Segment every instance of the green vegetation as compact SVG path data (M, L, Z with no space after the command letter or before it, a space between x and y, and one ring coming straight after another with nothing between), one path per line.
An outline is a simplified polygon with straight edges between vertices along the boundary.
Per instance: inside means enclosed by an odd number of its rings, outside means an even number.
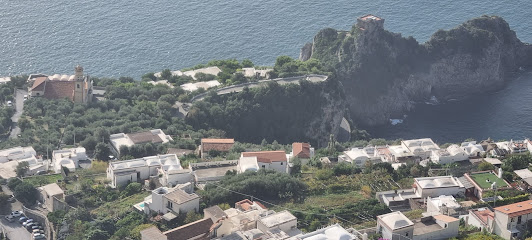
M60 174L52 174L48 175L34 176L24 178L24 182L26 182L30 184L35 187L38 187L53 183L58 183L58 182L63 180L63 176Z
M508 186L506 182L502 179L499 178L494 174L490 172L485 172L487 173L478 173L472 174L470 175L473 180L483 189L491 189L491 185L495 182L496 182L496 186L499 188Z
M307 188L305 184L299 180L287 174L280 173L272 170L261 170L257 172L247 172L240 174L227 174L218 184L207 184L205 191L201 192L202 200L208 207L220 203L233 203L248 197L234 193L236 192L251 195L264 200L271 201L293 201L300 202L305 199L305 193Z
M259 87L250 89L246 88L240 93L222 95L210 94L202 101L194 103L189 112L187 123L198 129L221 129L230 136L244 142L260 143L264 138L269 142L276 140L282 143L289 143L297 141L317 142L320 137L322 141L330 133L315 133L320 130L325 111L343 111L340 106L334 105L325 110L325 106L342 98L342 90L336 81L332 79L322 83L314 84L301 80L299 85L294 84L280 85L274 82L269 82L266 87ZM331 123L326 123L329 131Z
M28 171L29 169L29 163L25 161L23 162L19 162L17 165L15 170L17 177L24 177Z

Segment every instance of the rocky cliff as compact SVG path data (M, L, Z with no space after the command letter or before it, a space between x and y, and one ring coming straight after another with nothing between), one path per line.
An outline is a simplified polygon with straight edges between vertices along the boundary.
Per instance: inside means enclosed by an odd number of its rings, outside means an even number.
M463 98L474 94L493 90L501 87L508 78L521 67L530 67L532 63L532 46L521 42L503 19L495 16L484 16L468 21L449 31L439 30L425 44L420 44L412 37L405 38L398 34L384 30L384 20L371 14L358 19L351 31L338 31L330 28L321 30L314 38L313 43L305 45L301 52L302 61L309 57L319 60L335 71L343 86L352 117L356 122L365 125L374 125L386 123L390 118L402 115L413 107L416 102L425 101L434 96L440 101Z

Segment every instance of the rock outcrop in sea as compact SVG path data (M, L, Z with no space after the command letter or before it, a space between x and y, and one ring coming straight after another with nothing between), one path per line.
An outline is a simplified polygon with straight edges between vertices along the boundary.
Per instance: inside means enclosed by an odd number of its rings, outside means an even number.
M374 125L383 124L413 108L416 102L424 102L434 97L443 102L452 99L461 99L476 94L499 89L520 67L527 68L532 66L532 46L520 41L504 19L496 16L484 16L470 20L449 31L439 30L424 44L420 44L412 37L403 37L399 34L390 32L384 29L384 20L371 14L358 19L350 31L340 31L329 28L321 30L314 38L313 43L304 45L300 55L302 60L316 58L335 71L344 88L346 98L352 118L355 122L364 125Z

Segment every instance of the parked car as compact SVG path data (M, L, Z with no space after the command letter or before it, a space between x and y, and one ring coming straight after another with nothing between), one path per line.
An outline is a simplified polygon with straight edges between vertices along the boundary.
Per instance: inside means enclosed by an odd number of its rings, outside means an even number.
M35 240L39 240L46 239L45 235L44 234L36 233L38 234L33 234L33 237L31 237Z
M34 224L33 226L32 224L32 228L31 226L32 230L41 230L42 228L43 227L38 224Z
M10 214L14 217L19 217L23 215L23 212L21 211L14 211Z
M26 217L23 217L19 218L19 223L21 223L21 224L28 220L28 218Z
M7 101L7 106L10 107L12 106L12 102L11 101Z
M34 234L40 234L44 235L44 230L38 229L34 229L32 233L32 234L36 235Z
M23 98L24 101L28 99L28 95L24 95Z
M10 215L6 215L5 218L7 221L12 222L16 219L14 217Z
M24 226L26 226L34 221L33 219L27 219L26 221L21 224Z
M8 202L12 203L16 201L15 197L13 196L15 195L10 195L9 199L8 197Z

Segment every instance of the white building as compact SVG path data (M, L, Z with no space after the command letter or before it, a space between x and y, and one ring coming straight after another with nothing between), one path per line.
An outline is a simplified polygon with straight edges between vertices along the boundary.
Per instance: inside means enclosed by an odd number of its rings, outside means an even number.
M283 151L264 151L260 152L241 152L241 158L246 157L256 157L259 168L266 169L271 169L280 172L284 173L288 173L287 160L287 154Z
M9 77L0 77L0 85L9 83L11 80L11 78Z
M456 200L453 196L438 196L440 197L430 198L432 197L427 197L426 201L427 209L426 213L423 213L423 215L428 216L441 215L439 214L448 215L454 215L458 213L457 210L462 207L461 206Z
M201 88L206 90L211 88L214 87L221 85L217 80L210 80L212 81L200 82L188 83L180 85L180 86L183 90L188 91L190 92L195 91Z
M442 195L463 196L465 195L465 189L461 182L457 178L450 176L438 176L436 177L427 177L415 178L414 181L416 194L422 198L431 197L437 197Z
M86 154L85 148L81 147L76 148L59 150L52 151L52 161L53 169L55 173L60 173L62 166L67 167L72 173L75 169L79 167L79 161L87 160L88 158Z
M151 214L152 212L156 212L160 214L166 214L163 216L165 220L169 221L181 214L185 214L191 211L197 212L199 209L199 201L200 197L194 193L189 193L177 187L173 188L161 187L152 191L151 196L147 197L144 202L144 212L147 214Z
M394 163L400 163L405 162L409 160L414 160L415 155L411 152L410 153L409 149L402 145L394 145L388 147L388 151L385 153L385 160L393 164ZM390 152L387 155L386 153ZM380 151L383 152L383 150Z
M315 156L315 149L308 143L294 142L292 145L292 151L287 156L288 161L292 163L292 159L297 157L301 162L303 165L307 164L310 159Z
M12 148L6 149L0 151L0 177L7 179L17 176L15 170L18 164L22 162L28 162L29 168L26 175L34 175L41 171L48 171L49 162L45 161L41 158L36 156L35 150L31 147L16 147Z
M455 144L454 144L452 145L451 145L445 149L433 150L432 153L431 158L432 162L436 163L437 164L447 164L461 161L465 161L469 159L469 154L466 153L462 148Z
M285 237L289 237L296 236L302 232L297 228L297 218L288 211L284 209L283 211L267 215L258 219L257 224L257 229L268 235L276 235Z
M255 172L259 170L260 169L258 164L257 157L253 156L255 157L240 157L238 164L238 173L243 173L247 171L251 171Z
M528 140L511 140L508 145L508 147L511 153L513 154L524 153L529 152L527 145Z
M64 203L64 191L56 184L58 183L53 183L38 188L39 194L39 199L47 210L51 212L58 210L64 210L65 205L60 202L63 201Z
M414 234L414 223L403 214L400 212L392 212L384 215L377 216L377 232L381 233L383 238L393 240L412 239Z
M338 224L334 224L317 230L312 232L300 235L295 237L294 240L333 240L331 239L338 240L356 240L360 239L358 238L354 235L348 232L348 231Z
M433 142L432 139L428 138L424 138L422 139L418 139L401 141L401 145L406 148L409 152L413 154L413 155L422 159L429 159L432 154L433 149L434 150L438 150L440 149L438 145Z
M347 162L352 164L355 165L360 168L364 168L367 161L368 162L369 161L373 163L382 162L381 157L376 154L377 152L374 147L367 147L365 148L353 148L348 151L346 151L342 154L338 156L338 162Z
M527 223L532 220L532 200L528 200L495 208L494 215L495 222L493 232L501 237L505 239L512 239L521 237L526 232L527 228Z
M377 232L381 232L384 239L399 240L407 239L416 240L434 239L439 240L449 239L458 235L459 225L459 219L444 215L438 215L425 217L412 221L400 212L393 212L383 215L377 216Z
M479 144L475 141L470 141L468 142L463 142L460 147L463 149L465 153L469 155L471 157L481 157L481 155L485 154L484 148L483 148L481 144Z
M112 148L111 149L115 154L120 155L120 147L125 146L130 147L136 144L153 143L157 144L160 143L166 143L173 140L171 136L167 135L160 129L155 129L143 132L124 134L126 133L122 133L114 134L110 135L110 140Z
M166 172L173 177L166 177L165 185L172 184L185 183L193 180L190 171L172 171L175 170L183 170L179 160L175 154L168 154L166 155L159 155L130 160L110 162L107 171L107 178L111 181L110 185L114 188L126 185L131 182L137 182L148 179L151 176L157 176L160 170Z
M248 78L255 77L268 78L269 74L269 72L273 71L273 69L267 69L259 70L252 67L250 68L242 68L243 73L245 77L250 77Z
M474 226L491 233L494 225L494 213L488 208L480 208L478 209L469 210L469 213L467 219L467 224L470 225Z
M235 203L235 208L231 208L224 211L224 218L216 222L212 229L215 237L221 237L222 240L224 236L228 236L234 233L240 231L249 231L257 228L257 222L259 218L268 212L267 208L258 202L254 201L253 202L247 199L242 200L242 201ZM260 232L259 234L265 234Z
M15 147L7 149L1 150L0 153L0 163L5 163L11 161L23 160L26 159L35 157L37 154L33 147L22 147L18 146L20 147Z

